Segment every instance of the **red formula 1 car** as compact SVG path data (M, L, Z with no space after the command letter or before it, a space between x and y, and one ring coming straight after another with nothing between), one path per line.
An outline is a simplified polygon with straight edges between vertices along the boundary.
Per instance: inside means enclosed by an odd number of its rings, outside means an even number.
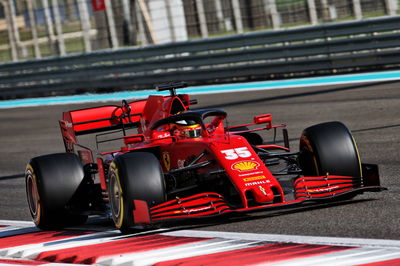
M170 96L150 96L145 100L130 102L123 101L121 106L110 105L64 112L60 125L66 152L41 156L31 159L26 169L26 185L28 204L35 224L42 229L57 228L84 223L90 214L110 214L116 227L124 232L138 226L150 226L161 222L272 209L312 202L348 199L366 191L381 191L377 165L361 164L355 141L347 127L339 122L322 123L305 129L300 139L300 152L290 151L287 131L284 125L273 125L271 114L255 116L252 123L228 127L226 121L227 114L224 110L212 109L191 110L191 105L197 103L186 94L177 95L175 89L185 87L185 83L170 83L158 87L158 90L170 90ZM92 150L78 143L77 136L96 133L96 145L122 142L124 147L97 154L95 159ZM273 141L267 142L259 134L263 131L273 136ZM278 130L282 132L283 146L274 140Z

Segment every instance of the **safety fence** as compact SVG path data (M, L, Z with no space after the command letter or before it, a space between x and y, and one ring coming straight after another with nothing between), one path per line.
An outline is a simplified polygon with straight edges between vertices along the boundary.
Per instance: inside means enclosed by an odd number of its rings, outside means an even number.
M16 61L53 56L62 56L75 53L140 46L223 36L263 30L273 30L297 26L315 25L323 23L356 20L374 17L399 14L399 0L0 0L0 62Z
M326 24L281 30L246 33L229 36L114 50L104 51L10 63L0 65L0 97L5 98L49 94L60 94L91 91L111 91L121 89L151 88L153 84L179 80L183 80L193 84L268 78L335 73L394 67L400 65L400 16L394 16L347 22Z

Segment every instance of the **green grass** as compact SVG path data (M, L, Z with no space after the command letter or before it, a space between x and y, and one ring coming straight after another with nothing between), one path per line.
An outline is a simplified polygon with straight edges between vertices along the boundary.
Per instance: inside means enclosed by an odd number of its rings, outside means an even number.
M305 5L306 4L306 0L290 0L292 1L284 0L277 0L276 3L277 8L284 8L296 5L301 5L301 4Z
M63 33L66 33L77 32L81 31L81 26L79 22L80 21L73 21L62 25L62 29ZM32 38L32 33L30 28L28 27L24 27L26 28L20 28L19 31L20 36L20 40L23 41L31 40ZM47 28L43 25L39 25L41 26L37 26L37 33L39 38L48 36ZM8 44L8 34L7 30L0 32L0 36L7 36L7 38L0 37L0 45L3 44ZM54 34L55 32L55 27L54 29Z
M370 18L382 16L385 16L386 14L384 10L377 10L373 12L367 12L363 13L363 18Z
M66 52L67 54L70 53L84 52L84 43L82 38L80 37L78 38L74 38L65 40Z
M9 50L0 50L0 62L8 62L12 61L11 51Z

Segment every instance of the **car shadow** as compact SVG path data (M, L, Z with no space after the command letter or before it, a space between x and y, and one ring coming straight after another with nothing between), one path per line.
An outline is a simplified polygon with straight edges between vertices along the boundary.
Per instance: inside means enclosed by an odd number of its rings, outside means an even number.
M400 127L400 124L395 124L393 125L389 125L377 127L374 127L361 129L350 130L354 133L359 133L369 131L379 130L392 128L399 127Z
M377 200L375 199L360 199L356 200L349 200L320 203L307 203L302 205L298 205L284 209L256 212L249 214L234 213L213 217L198 217L191 219L174 220L173 222L158 224L149 228L141 228L133 229L128 233L121 233L116 230L110 217L91 217L86 224L79 226L66 228L65 231L74 230L91 230L101 232L110 231L111 235L117 239L123 239L153 235L184 230L200 230L212 226L218 226L243 222L265 219L278 216L282 216L296 213L329 208L337 206L341 206L359 204Z
M15 174L17 175L2 176L0 176L0 181L5 180L15 179L24 178L25 176L25 174Z

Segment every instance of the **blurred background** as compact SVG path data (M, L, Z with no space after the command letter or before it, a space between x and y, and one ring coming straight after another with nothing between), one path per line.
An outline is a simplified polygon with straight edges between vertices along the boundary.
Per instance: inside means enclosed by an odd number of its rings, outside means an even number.
M392 16L398 14L398 7L400 0L0 0L0 63L53 56L61 56L100 50L142 46L217 37L250 32L279 29L333 22L362 19L380 16Z

